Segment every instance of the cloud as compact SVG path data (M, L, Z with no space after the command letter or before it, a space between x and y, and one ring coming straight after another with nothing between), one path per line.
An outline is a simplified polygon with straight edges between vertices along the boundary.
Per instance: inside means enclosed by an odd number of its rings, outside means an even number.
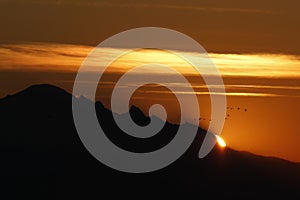
M300 58L296 56L275 54L223 54L211 53L210 56L222 75L228 96L283 96L300 97ZM67 72L75 74L85 58L94 47L89 46L49 43L32 43L26 44L10 44L0 45L0 71L5 72L30 72L34 73L53 72L58 74ZM136 52L132 52L124 55L111 64L112 70L109 71L107 81L111 81L116 80L116 75L124 73L132 67L151 63L155 60L167 66L171 66L175 69L186 75L188 79L192 84L197 95L207 95L207 87L204 82L199 83L199 74L182 59L168 52L153 50L141 50ZM160 73L153 68L149 68L141 73L131 75L139 77L131 79L137 81L144 78L142 76L158 76L165 81L169 80L169 75ZM101 49L102 55L109 55L119 49L105 48ZM185 91L184 85L170 81L169 84L178 87L178 92ZM102 57L97 59L91 64L95 66L95 70L102 66L101 61ZM109 82L104 82L104 87L109 89L113 87L115 83ZM218 85L211 85L217 95L225 95L218 92ZM157 90L157 86L147 86L153 92L162 92ZM128 88L135 86L135 82L130 82L130 84L123 87ZM72 84L72 80L61 80L62 83ZM188 53L192 57L196 55L193 53Z
M55 71L59 72L70 71L74 71L78 69L81 63L84 59L92 47L85 46L79 45L74 45L50 43L25 43L21 44L0 44L0 71L33 71L38 72Z
M27 66L30 70L30 66L53 65L60 66L59 71L64 66L73 66L73 68L65 69L67 70L76 71L86 57L93 48L92 46L52 43L22 43L18 44L0 44L0 70L5 69L6 65L18 67ZM229 54L209 53L209 55L223 76L231 76L229 77L241 76L275 78L293 77L298 78L300 77L300 57L295 55L273 54ZM136 66L147 63L151 64L155 60L159 60L161 64L172 66L183 73L192 75L197 72L181 58L176 55L166 51L150 50L139 50L124 55L112 64L115 69L123 71L133 66ZM107 55L105 58L95 58L94 62L95 66L101 66L101 59L106 59L108 55L121 50L114 48L103 48L98 51L103 55ZM189 59L195 59L198 54L186 52L183 55ZM146 72L150 74L152 73L157 74L153 68ZM46 69L40 68L41 71ZM203 59L207 59L205 56Z
M26 0L28 1L20 0L0 0L0 4L2 2L35 4L63 5L84 6L89 6L93 7L97 6L102 7L112 7L129 8L146 9L150 8L161 9L171 9L182 10L193 11L210 12L233 13L241 13L264 14L277 14L277 12L270 10L265 9L245 8L231 7L201 6L201 2L197 2L197 4L192 6L187 5L183 5L175 1L167 3L163 1L158 1L149 3L144 1L107 1L85 0L86 1L80 0L75 1L65 0L47 0L43 1L35 0Z

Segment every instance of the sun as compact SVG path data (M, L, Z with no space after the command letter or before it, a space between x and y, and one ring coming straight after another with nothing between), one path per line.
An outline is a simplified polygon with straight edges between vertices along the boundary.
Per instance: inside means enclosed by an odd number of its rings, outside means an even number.
M221 147L226 147L226 143L220 136L216 135L215 135L217 139L218 145Z

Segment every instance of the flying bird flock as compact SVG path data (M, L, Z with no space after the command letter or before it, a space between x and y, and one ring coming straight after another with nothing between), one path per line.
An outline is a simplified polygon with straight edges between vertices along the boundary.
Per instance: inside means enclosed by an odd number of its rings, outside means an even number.
M235 108L236 107L227 107L227 113L230 111L233 111L234 110L247 112L249 110L247 108L243 108L239 107ZM207 118L201 117L200 116L199 121L207 121L205 120L211 121L211 119L208 120ZM226 120L230 118L231 114L227 114L226 116L225 119Z

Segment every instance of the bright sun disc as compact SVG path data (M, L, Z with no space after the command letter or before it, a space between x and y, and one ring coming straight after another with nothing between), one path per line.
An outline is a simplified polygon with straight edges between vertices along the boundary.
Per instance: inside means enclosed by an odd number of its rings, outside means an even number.
M219 146L224 147L226 147L226 143L225 142L220 136L216 135L217 141L219 145Z

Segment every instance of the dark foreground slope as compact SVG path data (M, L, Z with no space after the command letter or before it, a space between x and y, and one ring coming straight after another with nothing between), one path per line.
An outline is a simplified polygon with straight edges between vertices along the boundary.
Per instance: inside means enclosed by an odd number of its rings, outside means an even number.
M229 148L221 149L217 147L204 159L198 159L197 155L205 133L200 128L197 136L189 150L179 159L168 167L155 172L143 174L131 174L116 171L105 166L93 158L83 146L77 134L73 121L71 107L72 96L60 88L48 85L35 85L19 93L0 100L0 119L1 125L0 144L1 152L0 179L1 195L12 199L17 196L36 196L41 199L92 198L108 198L104 195L119 196L126 198L142 198L147 197L160 198L164 196L171 197L179 195L183 195L187 197L196 196L200 198L204 196L222 196L259 197L263 196L286 197L293 195L300 196L300 165L280 159L259 156L244 152L235 151ZM145 152L160 148L174 137L178 126L167 123L162 131L153 138L144 140L130 137L121 132L115 125L111 117L111 112L103 107L101 103L96 103L96 107L100 120L107 135L112 141L122 148L137 152ZM130 111L134 119L140 124L147 124L148 120L138 108L132 107Z

